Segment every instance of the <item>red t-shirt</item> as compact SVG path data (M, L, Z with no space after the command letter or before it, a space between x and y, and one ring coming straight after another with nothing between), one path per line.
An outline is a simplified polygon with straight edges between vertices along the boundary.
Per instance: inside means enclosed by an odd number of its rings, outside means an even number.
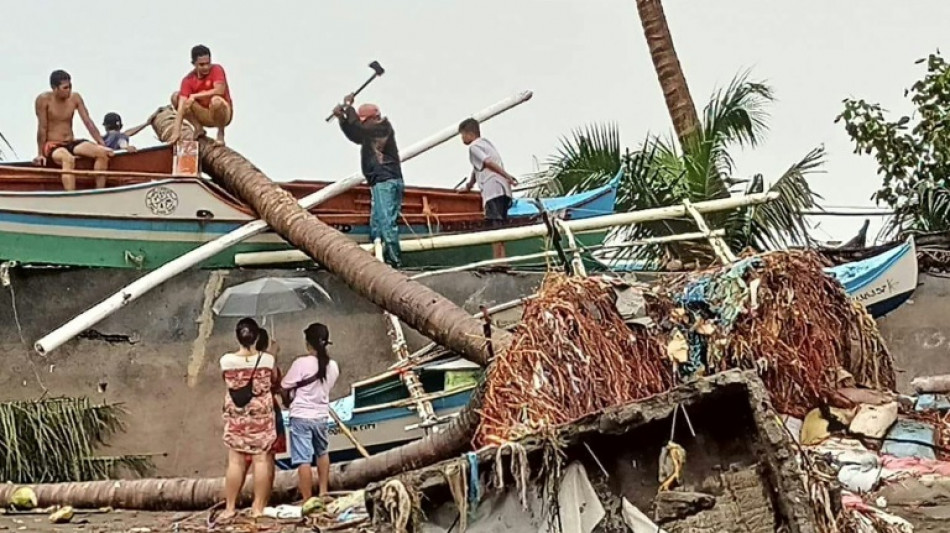
M219 64L213 64L208 75L203 78L199 78L194 70L193 70L182 79L179 94L183 97L187 97L193 94L212 90L216 82L225 82L225 88L224 99L233 106L224 69ZM210 104L210 97L198 98L198 103L206 107Z

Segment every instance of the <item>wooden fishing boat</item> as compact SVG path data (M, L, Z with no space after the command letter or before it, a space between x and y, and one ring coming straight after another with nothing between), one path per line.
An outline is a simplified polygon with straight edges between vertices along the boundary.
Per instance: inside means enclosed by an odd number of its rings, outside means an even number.
M204 243L221 236L256 218L254 211L219 184L196 175L173 174L173 169L183 167L170 144L129 153L117 153L110 163L107 187L96 191L92 174L77 174L77 191L63 191L58 169L37 170L29 163L0 164L0 261L16 261L21 264L39 264L152 269ZM402 239L476 232L489 229L483 217L480 195L476 192L462 193L448 188L406 187L399 230ZM342 194L310 210L323 221L363 244L369 241L370 189L364 184ZM543 200L544 208L567 220L613 213L617 187L615 182L603 188L578 195ZM408 253L405 259L406 267L452 266L493 257L491 245L449 250ZM203 267L233 267L235 253L292 249L274 232L265 232L204 262ZM531 202L518 199L510 209L511 227L535 223L540 215ZM290 181L280 185L298 199L328 186L326 181ZM537 251L543 246L539 239L505 244L508 256ZM586 244L594 244L603 239L603 232L584 236ZM90 170L88 161L78 160L77 170Z

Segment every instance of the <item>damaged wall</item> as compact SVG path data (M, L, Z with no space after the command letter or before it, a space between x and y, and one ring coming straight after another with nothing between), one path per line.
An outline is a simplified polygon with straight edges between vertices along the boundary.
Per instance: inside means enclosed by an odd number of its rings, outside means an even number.
M225 464L225 448L221 440L221 412L223 389L217 364L220 355L235 348L233 331L237 318L216 318L209 309L220 289L263 276L311 276L332 296L334 302L299 314L277 317L276 325L266 326L275 333L282 348L277 362L286 371L295 356L304 352L302 329L313 320L327 323L334 343L330 354L340 362L341 375L334 390L334 398L348 394L350 383L382 371L394 362L382 312L329 274L287 271L189 271L173 279L94 327L94 331L41 358L32 349L32 342L140 276L137 272L126 270L12 270L12 287L0 287L0 354L6 366L0 378L0 401L36 398L46 392L52 396L88 396L95 400L123 403L128 412L126 433L117 435L106 454L143 453L168 454L155 460L159 476L219 476ZM489 274L455 273L425 278L422 282L474 313L480 304L490 306L533 293L541 279L537 274ZM406 328L411 350L424 345L423 337Z
M897 372L898 390L905 393L912 392L909 385L913 377L950 373L950 283L950 279L921 273L919 279L919 285L909 301L889 315L882 318L878 322L883 337L894 357Z

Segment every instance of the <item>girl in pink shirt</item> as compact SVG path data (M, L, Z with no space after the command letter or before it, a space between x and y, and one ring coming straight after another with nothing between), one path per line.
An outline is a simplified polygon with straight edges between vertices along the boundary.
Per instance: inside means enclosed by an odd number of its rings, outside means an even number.
M330 343L328 327L320 323L313 323L304 330L308 354L297 358L281 382L282 388L287 394L294 393L290 406L290 444L292 465L298 468L299 489L304 502L312 496L312 466L317 465L321 496L326 496L328 489L329 462L328 449L328 426L330 393L339 375L339 365L328 356L327 347Z

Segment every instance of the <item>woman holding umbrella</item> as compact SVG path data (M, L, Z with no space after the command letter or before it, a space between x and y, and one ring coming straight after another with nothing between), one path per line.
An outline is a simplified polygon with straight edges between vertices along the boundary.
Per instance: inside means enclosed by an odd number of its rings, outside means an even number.
M274 357L268 353L259 351L256 345L261 332L258 324L252 318L242 318L236 326L236 336L240 347L236 352L224 354L219 361L227 390L223 409L224 427L223 440L229 449L225 488L226 509L219 518L225 521L236 514L236 505L247 471L248 465L245 458L250 456L254 475L254 499L252 507L252 516L260 516L268 502L272 483L270 473L272 466L271 450L277 438L273 395L279 386Z

